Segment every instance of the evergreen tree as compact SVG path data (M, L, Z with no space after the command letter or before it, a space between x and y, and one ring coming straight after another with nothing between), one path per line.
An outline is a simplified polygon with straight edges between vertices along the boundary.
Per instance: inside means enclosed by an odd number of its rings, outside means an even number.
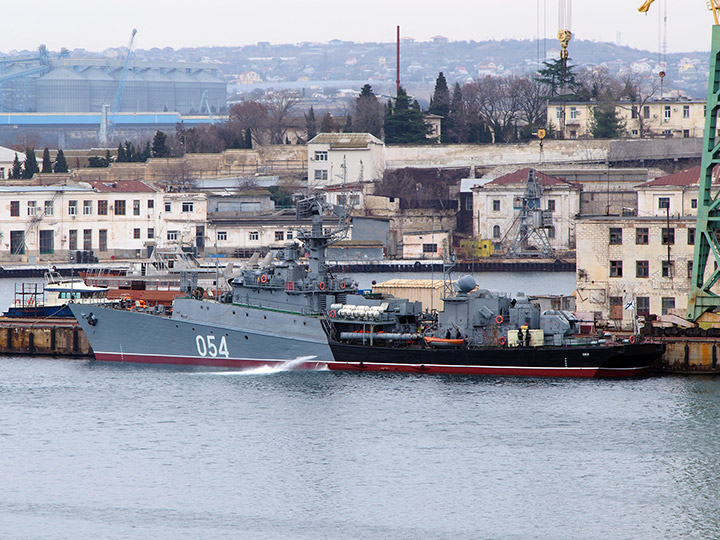
M245 145L245 148L250 149L254 148L253 147L253 143L252 132L250 127L247 127L245 133L244 141Z
M132 162L136 161L136 152L133 143L129 141L125 141L125 158L126 162Z
M321 133L328 133L335 132L336 128L335 123L332 116L330 112L327 112L323 117L321 124Z
M125 149L122 143L119 143L117 151L117 159L116 157L117 162L126 162L127 160Z
M613 102L607 101L599 104L592 109L592 117L590 120L590 131L594 138L620 138L625 129L625 122L618 113Z
M43 152L42 169L41 173L52 173L52 162L50 156L49 149L46 147Z
M139 151L138 161L142 162L146 162L152 155L152 150L150 141L147 141L142 151L140 153Z
M362 88L359 96L356 100L354 106L353 131L364 133L369 133L377 137L381 137L384 119L384 112L379 101L373 92L371 85L365 84Z
M549 97L553 97L560 96L561 92L565 96L569 97L576 92L578 85L574 71L574 66L568 62L563 70L562 59L555 59L543 62L544 68L538 70L536 80L548 86L550 95Z
M305 114L306 129L308 142L317 135L317 123L313 107L311 106L307 114Z
M430 125L425 122L422 112L416 100L411 104L408 96L405 90L400 86L390 115L385 118L384 130L385 134L385 142L391 144L405 143L424 144L434 142L434 139L428 137L431 129Z
M445 117L447 116L450 110L451 102L451 98L446 79L445 78L443 72L440 72L437 78L433 95L431 99L431 104L428 112Z
M460 84L456 82L453 91L448 114L446 121L443 127L443 138L444 142L453 143L462 143L467 142L468 137L467 118L465 105Z
M9 178L12 179L20 179L22 176L22 166L17 154L16 152L14 158L12 167Z
M68 167L64 153L62 149L59 149L56 157L54 165L53 172L58 173L68 173Z
M26 148L26 158L24 164L23 170L22 177L26 179L31 179L35 173L39 172L39 169L35 152L33 148Z
M169 149L167 146L167 135L163 132L158 130L155 134L152 143L152 149L151 151L152 157L160 158L169 156Z

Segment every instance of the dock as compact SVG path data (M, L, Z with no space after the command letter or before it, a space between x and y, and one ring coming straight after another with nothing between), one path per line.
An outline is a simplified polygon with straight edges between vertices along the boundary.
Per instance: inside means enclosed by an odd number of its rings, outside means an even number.
M0 318L0 354L11 355L39 355L83 357L93 357L93 351L84 333L74 319L30 319Z

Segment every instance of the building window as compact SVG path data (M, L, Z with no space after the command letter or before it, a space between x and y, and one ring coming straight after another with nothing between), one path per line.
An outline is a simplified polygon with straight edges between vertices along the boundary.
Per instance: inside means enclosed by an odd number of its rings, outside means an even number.
M470 196L465 198L465 210L468 211L472 211L473 207L473 200L472 196Z
M134 228L133 231L133 238L136 239L140 239L141 237L141 229L139 228Z
M150 199L147 202L147 206L148 210L154 209L154 200Z
M165 212L171 212L172 208L172 206L171 202L165 202L164 206L165 210Z
M99 200L97 203L97 211L98 215L108 215L108 201L106 200Z
M90 229L84 229L83 234L83 249L87 251L88 251L92 249L92 230Z
M610 277L621 277L623 276L622 267L622 261L610 261Z
M39 254L54 254L54 230L39 230Z
M690 245L694 245L695 243L695 239L696 229L693 227L691 227L687 229L687 244Z
M90 200L84 200L83 203L83 215L88 216L88 215L92 215L92 201Z
M349 203L351 207L355 207L359 206L360 202L360 195L356 193L354 194L350 194L349 201L350 199L350 203Z
M495 225L494 227L493 225L493 238L499 239L501 236L501 229L499 225Z
M284 231L275 231L275 241L284 241Z
M576 107L570 107L570 119L577 119L579 116L579 112Z
M549 227L547 227L547 230L548 238L555 238L556 233L554 225Z
M24 254L25 252L24 231L20 230L10 230L10 246L11 254L16 255Z
M68 243L69 241L68 250L73 251L77 250L78 231L76 230L69 230Z
M562 108L558 107L556 109L556 117L557 119L561 119L562 117Z
M328 171L323 169L316 169L314 172L314 179L317 180L327 180L328 178Z
M693 269L693 261L691 260L687 262L687 277L688 279L692 279Z
M649 119L650 117L650 107L648 106L644 106L643 109L643 115L644 119Z
M612 245L622 245L622 228L609 228L609 243Z
M255 241L259 240L259 232L257 231L250 231L249 234L249 240L251 241Z
M36 201L28 201L28 205L27 212L28 216L36 216L37 214L37 206Z
M622 297L614 296L609 297L610 313L610 319L617 320L621 320L623 317L623 301Z
M220 241L227 241L227 231L218 231L217 234L217 240Z
M675 297L663 297L661 301L662 303L661 305L662 309L662 315L666 315L670 311L675 309Z
M292 240L293 238L293 232L294 231L290 230L286 232L286 239L288 240Z
M693 209L697 209L698 205L698 200L696 199L691 199L691 208Z
M435 243L424 243L423 246L423 253L437 253L437 244Z
M631 118L633 119L637 119L639 115L638 114L638 110L637 106L633 105L631 108Z
M50 201L45 201L44 204L44 214L47 216L53 216L54 214L54 204L52 200Z
M492 203L492 207L493 211L500 211L501 207L501 201L499 200L493 200Z
M107 231L106 229L102 229L100 230L99 231L99 235L98 250L101 252L106 252L107 250Z
M182 212L188 213L189 212L193 212L194 210L194 203L192 202L183 202L182 205Z
M178 232L177 230L167 231L167 240L170 241L177 241L178 237Z
M645 260L640 261L636 261L636 278L649 278L649 261Z
M126 201L124 200L116 200L114 203L114 212L116 216L119 215L125 215L126 213Z
M315 154L315 160L318 161L328 161L328 152L326 151L315 151L314 156Z
M671 117L671 106L667 105L665 106L664 107L664 118L666 121L670 119Z
M639 316L646 316L650 315L650 304L649 297L642 297L638 296L636 299L636 314Z
M636 244L641 245L645 245L649 244L649 228L636 228Z
M674 245L675 241L675 228L662 228L662 245Z
M10 204L10 216L13 217L19 217L20 213L20 202L18 201L11 201Z
M683 118L690 118L690 106L688 105L684 105L683 108Z
M662 197L658 198L658 208L661 209L669 209L670 207L670 201L669 197Z
M72 216L76 216L78 214L78 210L77 201L75 200L71 200L69 201L68 202L68 215Z
M147 238L150 239L154 239L155 235L154 232L154 228L148 228L147 231Z
M140 200L133 200L133 215L135 216L139 216L140 214Z
M548 199L548 208L547 206L548 211L553 212L555 212L556 208L556 202L554 199L550 199L549 201Z
M665 260L666 261L662 261L662 277L667 277L672 278L674 275L674 262Z

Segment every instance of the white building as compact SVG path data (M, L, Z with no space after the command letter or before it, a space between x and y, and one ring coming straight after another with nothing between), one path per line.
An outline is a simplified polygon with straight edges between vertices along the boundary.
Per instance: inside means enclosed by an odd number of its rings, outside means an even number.
M9 178L14 160L16 155L21 163L23 163L26 157L24 153L13 150L12 149L0 146L0 180Z
M368 133L321 133L309 141L307 145L308 157L308 187L313 188L323 188L331 186L341 186L345 184L361 184L367 182L373 182L382 178L385 167L385 147L383 141Z

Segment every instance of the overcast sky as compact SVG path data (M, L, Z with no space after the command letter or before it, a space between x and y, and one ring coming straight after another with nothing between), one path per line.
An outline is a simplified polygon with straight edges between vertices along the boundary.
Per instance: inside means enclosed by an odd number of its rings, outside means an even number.
M334 38L353 41L394 41L396 25L401 25L401 35L423 41L438 34L454 40L477 40L515 38L535 39L539 35L555 39L558 26L558 0L305 0L206 0L189 2L185 0L36 0L23 9L16 9L13 20L6 19L0 38L0 52L35 48L43 42L52 50L82 48L95 51L127 44L132 28L138 28L136 48L199 46L238 46L264 41L275 43L293 43L303 41L325 42ZM658 53L660 16L667 9L667 51L672 52L709 50L712 16L707 10L705 0L656 0L647 16L636 12L643 0L574 0L571 28L576 38L620 43Z

